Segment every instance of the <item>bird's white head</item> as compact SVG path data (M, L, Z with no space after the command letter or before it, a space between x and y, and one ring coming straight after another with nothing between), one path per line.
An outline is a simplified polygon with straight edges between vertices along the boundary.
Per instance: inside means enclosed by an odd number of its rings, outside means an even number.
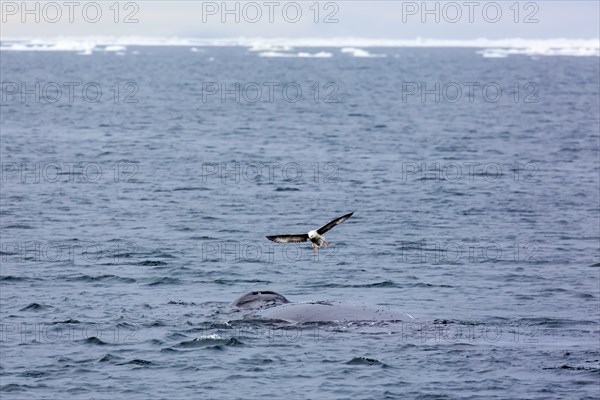
M319 236L318 235L318 234L316 230L312 230L308 232L308 235L309 239L313 239Z

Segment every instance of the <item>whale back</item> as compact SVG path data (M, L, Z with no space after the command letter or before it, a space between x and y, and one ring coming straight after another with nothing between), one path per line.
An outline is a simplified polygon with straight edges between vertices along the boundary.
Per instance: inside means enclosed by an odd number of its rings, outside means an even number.
M405 321L413 318L407 314L401 314L386 308L378 307L371 307L364 305L357 305L334 302L311 302L309 303L298 303L282 305L259 311L259 315L263 318L268 319L273 319L299 323L310 322L330 322L335 321L339 322L358 321Z
M246 309L263 309L289 303L289 302L284 296L272 291L253 291L242 296L233 302L233 306L236 307Z

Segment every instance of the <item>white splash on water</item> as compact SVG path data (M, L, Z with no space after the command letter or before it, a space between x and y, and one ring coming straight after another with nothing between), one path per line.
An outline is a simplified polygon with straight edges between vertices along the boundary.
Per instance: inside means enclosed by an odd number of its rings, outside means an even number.
M313 53L302 51L294 53L293 49L298 47L307 48L341 48L342 53L365 58L384 58L386 54L373 54L364 48L375 48L438 47L479 48L478 53L487 58L503 58L514 55L537 56L600 56L600 39L569 39L563 38L534 40L517 38L507 39L488 39L482 38L471 40L426 39L422 38L410 39L323 38L230 38L216 39L132 37L85 37L73 38L61 37L50 39L23 38L3 39L0 45L0 51L70 51L88 55L96 51L113 51L122 53L127 46L185 46L193 48L215 46L234 46L247 47L249 51L258 53L260 57L319 58L328 58L334 56L330 52L324 51Z

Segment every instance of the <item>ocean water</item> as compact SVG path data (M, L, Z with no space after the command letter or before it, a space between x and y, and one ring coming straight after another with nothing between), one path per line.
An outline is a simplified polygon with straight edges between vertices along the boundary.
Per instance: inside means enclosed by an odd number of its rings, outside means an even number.
M596 399L600 390L600 235L599 192L600 70L598 57L513 56L489 59L470 48L371 48L366 52L328 48L296 49L294 57L249 51L244 47L132 47L83 55L72 52L2 51L1 165L0 392L3 398L224 398L459 398ZM252 290L274 290L295 302L319 300L383 307L412 316L405 321L295 324L247 319L230 305L236 298ZM313 255L308 244L282 245L269 242L264 235L305 232L353 210L354 216L325 235L332 245Z

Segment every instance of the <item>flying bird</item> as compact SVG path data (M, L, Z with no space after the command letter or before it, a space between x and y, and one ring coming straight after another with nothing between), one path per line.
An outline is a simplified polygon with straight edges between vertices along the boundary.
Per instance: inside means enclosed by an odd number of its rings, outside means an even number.
M353 212L335 219L320 228L316 230L312 230L305 234L293 234L283 235L265 236L270 240L277 243L298 243L305 242L309 240L312 242L312 246L313 252L318 251L319 247L323 245L328 246L330 245L322 235L330 230L337 225L343 222L352 216L354 212Z

